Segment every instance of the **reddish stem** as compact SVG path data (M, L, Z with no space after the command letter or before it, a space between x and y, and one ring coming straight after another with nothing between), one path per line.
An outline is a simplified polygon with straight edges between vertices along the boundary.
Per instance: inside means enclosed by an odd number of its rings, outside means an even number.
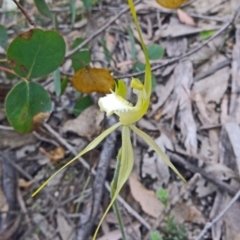
M16 73L12 70L8 68L1 66L0 67L0 71L8 72L9 73L17 76Z

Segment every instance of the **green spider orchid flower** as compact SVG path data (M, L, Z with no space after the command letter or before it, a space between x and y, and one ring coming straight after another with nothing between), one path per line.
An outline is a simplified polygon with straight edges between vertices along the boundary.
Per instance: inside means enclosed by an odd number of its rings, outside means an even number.
M138 121L144 116L148 109L150 101L151 89L151 71L150 64L145 45L142 36L133 2L132 0L127 0L139 35L142 48L146 59L145 78L144 83L134 77L131 82L131 86L138 99L136 105L134 106L125 99L126 91L126 87L123 81L119 79L114 91L104 97L100 98L98 103L101 111L105 111L108 116L115 114L119 117L119 122L114 125L103 132L75 157L56 172L38 189L33 193L33 197L50 182L53 177L66 167L83 155L94 148L102 142L108 135L119 127L122 127L122 146L118 155L118 169L113 181L111 195L112 199L102 218L94 235L93 239L96 239L97 233L104 218L114 203L120 191L130 175L134 164L134 155L130 136L131 134L131 129L134 132L148 144L183 181L186 181L155 142L145 133L136 127L135 124Z

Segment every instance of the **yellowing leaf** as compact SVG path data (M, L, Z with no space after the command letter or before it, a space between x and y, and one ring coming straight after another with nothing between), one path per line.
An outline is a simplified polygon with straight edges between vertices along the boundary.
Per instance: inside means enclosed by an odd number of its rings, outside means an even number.
M84 68L79 70L74 74L72 82L75 89L83 93L90 93L94 92L103 93L111 93L110 89L113 89L115 84L113 78L108 70L100 68L94 68L86 67Z
M35 130L39 129L43 124L43 123L47 121L47 120L50 116L50 113L42 112L39 113L34 116L33 115L32 123Z
M171 9L180 7L181 5L189 1L190 0L156 0L158 4L159 3L162 6L166 8L170 8Z

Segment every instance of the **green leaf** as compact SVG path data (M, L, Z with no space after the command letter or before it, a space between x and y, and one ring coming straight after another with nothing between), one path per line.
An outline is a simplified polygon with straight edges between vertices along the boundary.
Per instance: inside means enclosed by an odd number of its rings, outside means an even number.
M75 0L71 0L70 3L71 18L71 27L73 27L76 19L76 9Z
M82 113L85 109L92 105L93 105L93 101L91 97L90 96L86 96L78 100L74 107L74 108L73 112L76 117Z
M66 77L62 79L61 82L61 95L64 93L67 87L69 81L67 77Z
M49 9L47 4L46 4L45 0L34 0L34 2L40 14L41 13L43 16L51 18L52 17L52 13Z
M163 203L165 207L168 205L169 196L168 195L168 191L165 189L161 188L157 190L156 194L158 199Z
M84 48L79 51L75 53L71 56L72 62L72 66L75 72L84 67L84 66L89 64L91 60L91 57L90 52L88 48ZM73 49L79 45L83 42L83 39L81 38L76 38L72 46L72 50Z
M157 231L151 231L150 234L150 240L162 240L162 238L159 232Z
M200 33L200 37L204 40L208 39L209 38L214 35L216 31L215 30L212 30L208 31L203 31Z
M27 78L35 78L39 77L44 76L52 72L60 66L64 59L66 46L63 37L56 32L57 31L49 30L45 31L40 29L32 29L28 31L21 34L12 41L7 51L7 57L13 69L19 76Z
M8 37L6 28L4 26L0 25L0 46L3 46L1 47L6 48L8 43Z
M80 0L83 2L84 6L88 12L91 8L92 6L92 1L90 0Z
M14 86L8 94L6 98L5 105L6 112L8 120L15 130L21 133L31 132L34 128L33 124L33 119L37 114L42 113L51 112L51 100L46 90L40 85L36 83L32 82L26 82L24 81Z
M145 69L145 64L141 63L143 62L138 62L138 60L133 66L133 71L136 72L144 71Z
M147 47L147 52L150 60L157 60L163 57L165 53L165 52L164 48L159 45L155 44L153 44L148 46Z
M58 67L54 72L53 74L54 84L55 92L58 97L61 95L61 84L60 71Z
M53 14L53 15L52 19L54 28L57 32L59 29L59 25L57 17L57 14Z

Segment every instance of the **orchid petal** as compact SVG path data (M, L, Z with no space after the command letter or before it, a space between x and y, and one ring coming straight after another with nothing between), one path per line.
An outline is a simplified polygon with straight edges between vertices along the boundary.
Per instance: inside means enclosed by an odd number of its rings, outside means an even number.
M114 113L118 115L120 115L124 112L127 112L133 109L133 108L132 104L114 92L110 93L112 94L107 94L106 96L99 99L98 103L101 111L105 111L108 117Z
M53 178L61 171L66 167L72 163L84 154L96 147L98 144L102 142L104 138L105 138L112 132L122 124L118 122L119 123L117 123L111 127L107 129L102 133L95 139L90 143L87 146L84 150L83 150L71 160L63 166L50 177L32 194L32 198L33 197L43 189L52 179Z
M156 152L161 158L176 174L185 182L186 182L185 178L181 175L174 165L173 165L169 159L159 147L154 140L145 133L139 129L134 125L129 125L130 129L132 130L148 144L152 149L156 151Z
M93 240L95 240L100 227L104 219L112 206L124 184L126 182L132 171L133 166L134 162L134 157L131 140L130 137L130 130L128 126L123 126L122 129L122 147L118 156L120 159L119 158L120 164L119 172L120 173L116 174L117 180L117 185L112 197L111 201L104 213L93 236Z
M123 98L126 98L127 90L127 88L123 80L119 79L115 85L115 93Z

